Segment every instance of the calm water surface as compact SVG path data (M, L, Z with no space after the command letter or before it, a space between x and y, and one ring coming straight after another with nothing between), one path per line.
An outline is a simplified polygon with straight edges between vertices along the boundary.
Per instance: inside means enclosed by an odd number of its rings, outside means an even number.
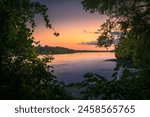
M64 83L78 82L83 80L83 75L86 73L90 72L98 74L103 76L107 78L108 79L112 79L112 77L111 76L114 71L113 70L116 64L115 63L115 62L110 61L106 61L104 60L110 59L114 59L115 57L114 53L110 52L92 52L88 53L81 53L67 54L53 55L54 59L51 64L54 66L54 74L58 77L56 78L60 81L66 82Z

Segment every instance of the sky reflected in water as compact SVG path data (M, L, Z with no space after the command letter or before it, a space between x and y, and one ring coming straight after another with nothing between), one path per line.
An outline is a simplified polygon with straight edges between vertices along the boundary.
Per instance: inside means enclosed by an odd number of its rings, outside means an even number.
M66 54L54 55L53 57L55 58L52 62L51 64L54 66L54 74L58 77L56 78L60 81L66 82L64 83L78 82L83 80L83 75L86 73L90 72L98 74L104 76L108 79L111 79L111 76L114 71L115 70L113 70L116 64L115 62L110 61L106 61L104 60L110 59L114 59L115 57L114 53L110 52L94 52L90 53L82 53Z

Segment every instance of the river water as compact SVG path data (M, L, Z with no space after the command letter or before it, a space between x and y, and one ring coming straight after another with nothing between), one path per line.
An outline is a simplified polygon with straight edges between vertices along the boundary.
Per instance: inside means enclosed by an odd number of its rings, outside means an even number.
M67 84L68 83L72 83L79 82L83 80L83 75L89 72L95 73L100 75L103 76L109 80L113 79L111 78L113 72L114 72L113 68L114 70L116 63L111 61L104 61L110 59L114 59L115 57L114 53L110 52L85 52L87 53L83 53L65 54L53 55L54 59L55 58L52 62L51 65L54 66L54 73L57 77L58 81L61 81Z

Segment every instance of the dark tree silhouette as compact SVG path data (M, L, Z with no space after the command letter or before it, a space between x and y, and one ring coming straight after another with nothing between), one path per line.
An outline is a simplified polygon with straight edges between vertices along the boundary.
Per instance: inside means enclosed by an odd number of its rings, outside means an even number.
M57 78L53 75L51 66L47 65L47 62L51 62L51 58L45 58L41 59L37 57L37 55L34 50L34 46L36 43L32 34L36 25L34 19L34 14L38 14L42 15L45 22L47 28L54 30L48 19L47 10L46 6L39 3L39 2L32 0L1 0L0 3L0 59L0 99L69 99L70 97L65 91L64 86L55 79ZM54 31L54 35L57 36L60 34L55 32ZM33 28L27 28L31 26Z
M89 10L91 13L95 12L99 12L99 13L108 15L109 19L103 24L99 30L101 34L98 39L98 44L101 48L101 46L108 47L112 45L113 39L111 33L116 31L122 33L120 40L120 44L116 45L116 49L115 53L117 58L117 65L115 69L117 71L123 68L123 73L119 77L119 79L114 78L114 80L110 81L105 80L103 77L90 73L84 75L85 79L82 83L77 83L76 86L84 90L81 92L86 99L97 99L95 98L104 99L150 99L150 61L150 32L150 1L148 0L91 0L83 0L82 3L85 10ZM118 71L112 76L117 77Z

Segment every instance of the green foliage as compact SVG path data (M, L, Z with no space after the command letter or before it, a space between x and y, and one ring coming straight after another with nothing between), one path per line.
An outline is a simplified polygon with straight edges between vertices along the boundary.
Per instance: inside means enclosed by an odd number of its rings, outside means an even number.
M88 73L84 75L84 81L80 82L79 84L79 82L74 84L74 86L82 90L80 91L82 92L80 92L83 97L83 99L93 99L98 98L99 95L103 94L103 88L102 90L98 90L98 89L102 89L100 88L107 84L107 80L105 80L105 78L100 76L96 74L90 73Z
M139 77L139 74L134 75L134 77L130 78L126 78L130 76L130 75L129 71L125 71L127 74L121 77L120 80L115 80L115 79L110 81L105 79L105 78L96 74L88 73L84 75L84 79L83 81L79 83L76 83L72 86L76 87L82 91L80 92L83 99L97 99L118 100L127 100L144 99L149 99L150 95L150 92L149 87L150 89L149 82L150 84L149 78L147 78Z
M36 43L34 40L33 33L35 27L34 16L36 14L42 15L45 21L47 28L54 30L49 22L47 13L47 8L43 5L36 1L28 0L1 0L0 3L0 55L0 99L69 99L72 97L65 92L64 85L58 82L53 74L53 70L51 66L47 65L47 62L51 62L51 58L46 58L40 59L35 52L34 47ZM55 35L58 36L59 34L55 32ZM33 28L27 28L31 26Z
M100 99L150 99L150 94L149 96L150 88L150 78L149 80L150 72L150 48L149 50L150 44L150 22L149 18L150 12L149 8L150 4L149 0L105 0L107 1L101 0L83 0L82 3L85 10L88 10L92 12L99 12L103 14L109 15L109 19L103 24L99 30L101 34L98 39L98 45L100 46L109 47L112 43L113 37L109 34L112 32L122 32L122 36L120 37L120 41L119 45L116 46L116 50L115 53L118 60L116 70L119 70L121 66L122 67L125 68L122 75L121 75L119 80L113 79L115 80L110 81L106 81L97 83L91 87L89 91L85 90L84 94L91 92L97 92L97 94L93 94L89 95L92 96L98 95L96 98L100 97ZM135 68L133 73L130 72L130 68ZM118 75L117 72L112 75L115 77ZM102 85L101 87L97 87L98 85ZM88 87L88 83L86 87ZM90 97L86 98L90 99ZM136 69L137 72L135 72ZM92 75L91 78L93 77Z

